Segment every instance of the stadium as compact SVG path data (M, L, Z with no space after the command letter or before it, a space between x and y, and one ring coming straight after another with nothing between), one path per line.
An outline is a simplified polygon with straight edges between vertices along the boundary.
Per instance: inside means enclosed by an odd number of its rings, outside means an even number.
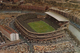
M47 14L45 16L35 13L29 13L18 16L15 21L14 24L17 29L24 38L29 40L29 41L33 42L36 41L34 42L43 41L47 41L59 39L65 37L65 31L68 27L69 21L64 17L54 12L48 11L50 12L44 12ZM60 16L55 16L58 15Z

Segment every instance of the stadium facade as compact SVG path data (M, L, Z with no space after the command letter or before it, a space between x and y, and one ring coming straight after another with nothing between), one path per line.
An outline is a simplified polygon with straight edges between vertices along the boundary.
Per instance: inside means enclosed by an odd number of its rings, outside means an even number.
M36 13L29 13L22 15L18 16L15 21L14 24L15 26L23 37L26 39L27 39L32 42L36 42L43 41L41 42L46 41L54 40L65 37L65 30L68 28L69 22L66 18L54 12L48 11L50 12L46 12L45 11L46 15L45 17ZM50 32L42 33L38 33L36 32L32 29L30 27L27 23L38 21L40 21L41 20L45 22L54 28L55 30ZM57 15L57 16L56 17L56 15ZM59 15L59 16L58 17L58 15Z

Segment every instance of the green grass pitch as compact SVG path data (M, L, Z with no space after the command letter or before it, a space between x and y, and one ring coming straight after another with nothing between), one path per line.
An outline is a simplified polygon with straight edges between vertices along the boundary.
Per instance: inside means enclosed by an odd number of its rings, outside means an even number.
M32 28L32 29L38 33L44 33L54 31L55 29L43 21L34 21L36 22L31 22L27 24Z

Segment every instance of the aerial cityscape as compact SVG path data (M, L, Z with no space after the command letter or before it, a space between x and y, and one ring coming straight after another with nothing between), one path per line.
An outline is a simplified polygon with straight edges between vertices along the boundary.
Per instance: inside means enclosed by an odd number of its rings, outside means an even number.
M0 0L0 53L80 53L80 17L79 19L80 15L80 0Z

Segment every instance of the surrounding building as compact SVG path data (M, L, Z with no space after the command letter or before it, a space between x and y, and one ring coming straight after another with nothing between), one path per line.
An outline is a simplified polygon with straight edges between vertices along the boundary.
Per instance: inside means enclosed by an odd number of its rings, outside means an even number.
M71 43L67 41L67 42L60 43L48 45L34 45L33 49L34 47L34 53L74 53L74 47Z
M21 4L19 7L20 9L25 10L33 10L40 11L44 11L48 10L48 6L46 6L42 5L44 6L34 5L30 3L26 3L28 4Z
M23 2L25 0L2 0L2 2L13 2L11 3Z
M11 41L19 40L19 35L16 31L11 28L7 26L4 26L0 25L0 29L1 33L5 36Z

